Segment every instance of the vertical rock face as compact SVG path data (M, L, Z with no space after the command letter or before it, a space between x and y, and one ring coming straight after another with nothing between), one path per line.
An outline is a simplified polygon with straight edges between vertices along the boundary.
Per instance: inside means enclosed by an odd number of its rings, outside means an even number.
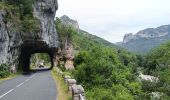
M126 43L133 39L133 34L132 33L128 33L127 35L126 33L123 39L123 43Z
M57 8L58 10L58 5L57 0L35 0L35 3L33 7L34 9L34 17L36 17L41 23L41 30L39 34L38 32L39 36L39 39L45 41L49 46L54 47L58 47L58 37L55 26L54 20L56 12Z
M61 53L63 56L63 57L65 60L64 66L66 70L70 70L74 69L74 63L73 65L74 60L73 62L74 58L74 48L72 43L72 39L67 36L62 40L64 45L63 46L61 49ZM71 27L78 32L79 32L79 27L78 22L74 20L69 18L69 17L65 15L61 17L60 18L62 25L64 25L66 27Z
M65 48L65 59L66 57L65 67L67 70L71 70L74 69L74 62L73 64L74 60L73 62L74 58L74 50L73 45L70 41L69 43L66 43Z
M2 10L0 10L0 64L5 63L6 63L12 66L12 65L16 66L14 65L18 63L18 61L20 52L18 51L20 51L20 47L19 47L21 44L22 43L21 38L19 32L17 32L14 30L13 23L9 22L5 22L5 19L6 11Z
M20 62L24 63L30 60L26 57L31 55L29 54L41 52L51 53L50 56L53 57L57 48L59 47L58 35L56 31L54 20L56 12L56 11L58 8L57 0L35 0L33 6L33 16L39 21L40 25L39 24L40 31L36 33L28 33L27 36L32 38L22 38L22 35L21 30L16 30L15 27L19 27L20 26L15 26L12 21L7 22L5 18L6 12L6 11L2 9L0 11L0 64L5 63L6 63L13 67L17 68ZM27 59L27 61L22 61L25 59ZM36 38L34 35L32 34L36 34ZM51 52L52 50L52 54Z
M0 12L0 27L1 25L0 30L0 63L8 62L7 61L7 55L8 51L9 37L7 33L6 24L5 26L4 19L5 13L2 9Z

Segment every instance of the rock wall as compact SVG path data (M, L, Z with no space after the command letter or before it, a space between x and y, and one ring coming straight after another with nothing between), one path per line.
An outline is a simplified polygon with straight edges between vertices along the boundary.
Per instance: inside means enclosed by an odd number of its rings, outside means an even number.
M22 43L22 40L20 36L20 33L14 30L14 28L13 23L9 22L7 22L5 21L6 11L2 9L0 11L0 64L5 63L9 64L11 66L16 66L18 63L18 61L20 53L19 50L20 52L20 47Z
M32 54L30 53L46 52L48 53L52 51L53 53L50 54L50 56L54 57L57 50L55 50L59 47L58 34L57 34L54 22L55 15L58 8L57 0L35 0L33 6L33 14L34 18L38 19L38 20L40 23L39 28L40 26L40 31L36 33L29 33L27 34L28 38L22 38L22 34L21 30L16 30L16 28L20 26L17 26L13 25L14 23L10 21L6 21L6 11L2 9L0 11L0 64L5 63L6 63L13 67L18 68L20 61L20 59L23 60L25 55L27 55L25 53L29 53L28 55ZM34 35L32 34L36 34L36 38Z
M41 41L45 41L50 47L58 47L59 43L58 39L58 35L56 31L54 19L55 18L56 10L58 9L58 5L57 0L35 0L35 3L33 7L34 9L34 17L36 17L41 23L41 31L42 32L38 33L40 37L39 38Z
M67 40L65 43L65 47L64 50L65 48L64 52L65 50L65 55L66 61L64 67L65 65L66 70L70 70L74 69L74 64L73 66L74 62L73 64L74 60L73 62L74 58L74 50L72 42Z

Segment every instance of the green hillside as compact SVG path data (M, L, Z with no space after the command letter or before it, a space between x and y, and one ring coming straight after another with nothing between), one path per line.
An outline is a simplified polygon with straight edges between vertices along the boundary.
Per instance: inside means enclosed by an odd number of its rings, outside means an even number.
M145 53L146 54L147 53L154 48L155 48L166 42L170 40L170 36L169 35L167 36L156 38L149 38L151 39L142 38L135 40L133 40L127 43L119 45L120 46L132 52L141 53Z
M79 35L85 35L81 37L86 37L90 39L92 40L90 41L95 41L102 45L115 48L120 48L118 46L106 40L104 40L104 39L99 37L95 35L93 35L85 31L81 30L80 31L81 34Z
M148 83L150 84L145 86L147 87L145 87L147 92L154 92L165 93L164 97L168 99L165 100L169 100L170 98L170 42L166 42L168 43L165 43L159 47L151 50L146 56L146 58L141 62L145 62L142 66L144 67L146 75L147 74L148 74L156 76L160 79L159 80L158 82L153 84L154 83Z
M77 82L85 87L86 95L87 99L90 100L148 100L153 99L152 96L152 91L150 91L152 87L148 87L152 84L156 84L143 81L141 81L137 78L139 74L137 70L143 68L146 60L144 56L138 55L133 54L123 49L117 48L117 47L102 39L83 31L78 32L72 28L70 27L65 27L60 23L61 24L57 24L57 28L58 32L60 35L58 36L67 36L72 41L75 51L76 51L75 56L74 62L75 66L75 70L72 72L67 72L70 73L77 81ZM165 97L161 97L162 99L166 99L167 97L165 93Z

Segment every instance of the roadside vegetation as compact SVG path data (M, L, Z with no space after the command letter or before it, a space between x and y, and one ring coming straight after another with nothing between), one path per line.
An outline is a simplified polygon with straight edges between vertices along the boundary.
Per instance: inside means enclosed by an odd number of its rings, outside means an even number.
M143 65L143 69L144 69L146 74L149 74L155 76L159 78L159 81L156 83L149 83L152 85L148 85L148 83L145 88L145 91L150 92L159 92L157 93L162 94L162 96L168 100L170 99L170 42L168 42L164 44L159 47L154 49L149 53L148 54L143 61L144 62L146 62Z
M7 80L8 80L17 76L21 74L20 72L15 73L11 73L10 70L10 66L6 64L1 64L0 67L0 82Z
M85 86L86 96L88 100L152 100L150 99L159 100L168 100L170 93L169 89L170 85L169 83L170 78L169 71L169 61L170 52L169 54L170 47L169 43L166 44L157 49L154 50L146 55L134 54L120 48L105 46L101 41L97 41L90 36L93 36L81 31L79 33L71 27L66 27L61 24L59 18L57 18L57 29L60 36L64 37L65 35L70 37L72 42L74 46L75 52L75 58L74 62L75 66L75 71L69 73L78 81L78 84ZM158 81L146 81L139 78L139 73L142 73L152 75L158 78Z
M56 82L57 96L58 97L57 100L72 100L71 97L71 93L68 91L68 87L64 82L63 78L59 75L55 69L53 69L51 73L53 77L53 78Z
M10 74L10 66L6 64L1 64L0 67L0 78L5 78L9 76Z
M153 50L146 55L140 55L131 53L123 49L113 46L105 45L104 41L97 39L85 32L81 31L79 33L71 27L65 27L61 22L58 17L56 20L56 28L59 34L61 45L62 47L64 44L63 40L69 39L72 43L74 47L75 51L75 57L74 61L75 67L75 71L71 72L65 72L74 77L78 82L80 84L85 88L86 96L88 100L170 100L170 42L167 43ZM23 38L27 38L27 35L33 33L33 34L40 30L39 27L39 21L33 17L32 11L33 13L32 5L34 2L34 0L0 0L0 9L6 10L5 21L7 23L13 22L12 26L14 31L19 31ZM70 93L67 92L67 86L65 86L62 78L53 69L52 74L54 78L57 83L57 87L59 100L67 100L71 98ZM10 77L10 66L7 64L0 64L0 78L5 78ZM139 79L139 72L157 77L160 80L156 81L146 81ZM46 62L49 62L49 58L42 54L38 57L45 59Z

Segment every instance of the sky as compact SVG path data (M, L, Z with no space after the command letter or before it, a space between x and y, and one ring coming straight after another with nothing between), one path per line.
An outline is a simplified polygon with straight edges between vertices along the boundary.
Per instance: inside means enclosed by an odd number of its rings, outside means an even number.
M90 33L98 36L113 43L123 41L123 36L127 33L137 33L137 32L146 28L155 28L162 25L166 25L170 24L170 0L58 0L59 8L55 15L59 17L63 15L67 15L71 18L78 21L80 28Z

